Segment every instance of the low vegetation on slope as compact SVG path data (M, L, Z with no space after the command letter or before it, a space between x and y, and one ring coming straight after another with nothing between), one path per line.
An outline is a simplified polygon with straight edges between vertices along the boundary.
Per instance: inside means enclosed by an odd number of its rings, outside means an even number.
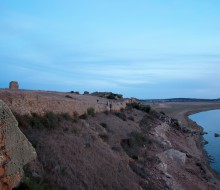
M151 171L152 163L157 162L150 153L155 147L154 141L149 135L152 125L161 122L152 115L149 107L144 108L133 105L129 105L127 109L116 112L108 112L95 114L93 108L88 108L87 113L80 117L76 113L72 116L65 114L55 114L51 112L47 113L43 116L35 114L31 116L15 114L21 129L35 148L38 156L37 160L33 162L26 167L26 176L21 185L22 188L31 189L29 184L37 189L65 189L69 190L76 189L138 189L155 189L163 183L163 180L152 181Z

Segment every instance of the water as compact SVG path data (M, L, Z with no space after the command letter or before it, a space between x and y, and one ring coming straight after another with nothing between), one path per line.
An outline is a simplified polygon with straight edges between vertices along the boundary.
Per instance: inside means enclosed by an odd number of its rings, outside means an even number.
M209 132L208 133L207 135L204 135L204 139L209 142L207 143L209 144L205 145L205 148L209 155L214 159L212 163L211 162L211 166L220 176L220 137L214 137L215 132L216 133L220 134L220 110L213 110L215 111L210 111L202 112L189 116L189 118L193 120L198 124L203 127L205 132Z

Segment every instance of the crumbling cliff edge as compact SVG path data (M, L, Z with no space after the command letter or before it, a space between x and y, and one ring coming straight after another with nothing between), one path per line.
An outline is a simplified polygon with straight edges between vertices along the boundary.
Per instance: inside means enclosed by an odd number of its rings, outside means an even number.
M194 173L198 178L197 184L201 184L200 189L220 189L220 179L218 175L211 169L209 165L210 161L209 157L207 153L204 149L203 128L189 118L188 116L199 112L211 110L220 109L220 101L214 102L173 102L159 103L151 105L156 111L165 113L169 116L178 120L180 126L179 130L184 134L184 142L178 137L172 139L176 139L175 145L178 145L178 149L181 149L190 154L195 161L192 165L192 158L188 159L191 160L188 164L186 168L189 173ZM197 180L192 178L188 181L195 181ZM173 138L169 135L169 140ZM191 167L189 171L189 164L191 164ZM190 133L186 133L189 129Z

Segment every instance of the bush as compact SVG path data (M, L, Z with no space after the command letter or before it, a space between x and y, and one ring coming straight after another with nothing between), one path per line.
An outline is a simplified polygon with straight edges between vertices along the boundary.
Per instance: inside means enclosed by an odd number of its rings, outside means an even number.
M110 148L112 149L112 150L117 152L121 152L121 148L119 147L114 146Z
M105 115L109 115L109 110L108 112L107 110L103 112Z
M105 123L100 123L101 126L106 129L107 128L107 124Z
M88 109L87 107L87 114L93 117L95 116L95 109L93 107L89 107Z
M63 113L58 116L59 121L65 120L70 121L72 120L72 117L67 113Z
M129 116L128 119L132 121L134 121L134 117L133 116Z
M123 95L119 94L111 93L105 97L108 99L110 99L115 100L123 98Z
M80 114L79 119L85 119L83 120L88 119L88 117L87 113L81 115Z
M42 128L53 129L59 127L60 122L65 121L73 121L72 117L67 113L57 114L56 114L52 112L48 112L43 116L41 116L35 113L33 113L30 115L20 115L16 113L14 113L14 115L16 118L19 124L19 127L21 127L25 129L33 128L44 129Z
M163 115L164 115L166 114L162 111L159 112Z
M127 118L125 114L121 112L115 112L115 115L124 121L127 121Z
M70 93L79 94L79 92L77 91L70 91Z
M19 126L23 127L24 128L28 128L30 123L31 118L30 117L29 115L21 115L15 112L13 112L13 114L18 122Z
M103 141L108 141L108 135L104 133L100 134L99 133L99 137L103 139Z
M106 97L108 99L116 100L116 98L115 94L111 94Z
M143 147L150 144L151 143L150 141L145 134L137 131L134 131L129 134L129 138L123 139L122 138L120 144L123 149L127 154L128 156L134 160L139 160L143 151Z
M146 144L147 142L148 144L148 139L145 137L147 136L142 133L137 131L132 131L134 132L131 132L129 136L133 139L135 144L139 146L142 146Z
M84 91L84 95L89 95L89 92L88 91Z
M127 104L127 107L130 108L134 108L145 112L148 113L151 111L151 107L148 105L146 105L138 103L131 103Z
M139 110L140 108L140 104L138 103L128 103L125 105L129 108L134 108Z
M80 133L80 128L79 130L76 126L72 126L71 130L70 128L71 133L73 133L77 135Z
M19 185L18 187L12 189L15 190L43 190L45 189L43 185L30 178L26 177L25 177Z
M46 113L46 114L44 118L43 117L43 122L45 127L53 129L58 127L59 125L59 115L53 113L53 112L50 112Z
M77 112L74 112L73 117L73 122L78 122L79 118L79 116Z
M67 95L64 97L72 99L73 97L69 95Z
M149 113L151 111L151 107L148 105L141 105L140 108L140 110L145 111L143 112Z
M129 164L130 168L139 176L144 179L147 179L149 177L149 173L147 172L145 168L138 165L134 162L131 162L130 160Z

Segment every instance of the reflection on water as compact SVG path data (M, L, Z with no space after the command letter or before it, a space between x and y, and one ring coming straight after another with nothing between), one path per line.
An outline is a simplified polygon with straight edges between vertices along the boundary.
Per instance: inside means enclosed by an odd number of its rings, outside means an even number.
M215 133L218 134L220 134L220 110L216 110L212 111L208 111L195 114L190 116L189 118L193 120L198 124L203 127L205 132L208 132L208 134L206 134L205 133L204 138L209 143L205 145L205 148L209 155L213 158L213 162L211 163L211 167L216 171L217 171L220 176L220 137L214 137L216 136Z

